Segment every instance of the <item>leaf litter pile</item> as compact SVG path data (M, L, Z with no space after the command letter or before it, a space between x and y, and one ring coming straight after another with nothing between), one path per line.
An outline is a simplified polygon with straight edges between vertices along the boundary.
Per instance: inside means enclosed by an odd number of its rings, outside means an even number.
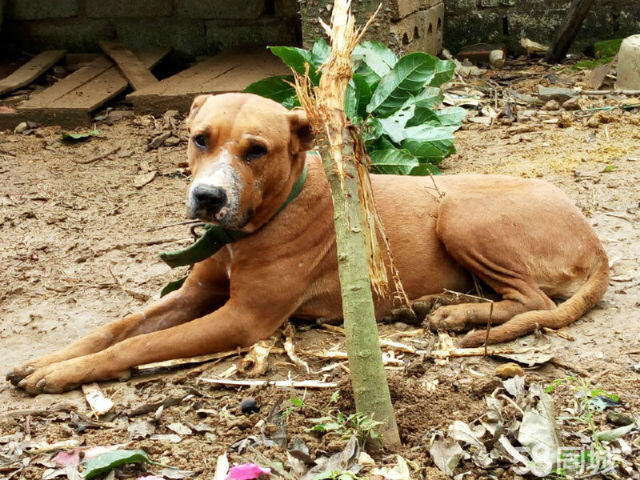
M442 334L438 340L423 330L397 330L384 325L382 339L393 401L404 445L400 452L384 452L369 448L368 440L376 437L376 420L355 414L340 328L327 326L294 333L293 326L244 353L229 352L228 358L198 358L140 368L146 374L124 384L87 385L79 402L56 403L45 408L9 412L1 415L0 466L4 478L115 478L170 479L193 478L235 479L266 478L303 479L337 478L341 479L478 478L566 476L595 467L586 460L598 458L600 469L629 478L638 473L640 436L637 398L631 400L592 386L589 380L568 372L549 382L535 371L552 360L544 334L489 351L501 362L481 358L481 351L454 349L450 337ZM170 369L178 363L184 367L177 371ZM517 358L521 364L504 361Z

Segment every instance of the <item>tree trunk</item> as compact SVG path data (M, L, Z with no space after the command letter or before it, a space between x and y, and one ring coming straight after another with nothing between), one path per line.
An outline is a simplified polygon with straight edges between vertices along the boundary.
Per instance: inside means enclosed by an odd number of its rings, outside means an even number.
M346 161L345 191L343 191L340 179L329 151L321 151L324 168L330 185L333 200L338 262L347 350L356 410L370 416L376 421L383 423L375 430L382 435L383 444L390 449L401 445L383 363L373 301L365 243L363 236L358 193L358 179L353 162ZM343 132L343 154L345 158L353 158L353 143L346 128Z
M595 0L573 0L570 6L564 23L555 35L554 40L545 57L545 61L549 63L558 63L564 59L588 12Z

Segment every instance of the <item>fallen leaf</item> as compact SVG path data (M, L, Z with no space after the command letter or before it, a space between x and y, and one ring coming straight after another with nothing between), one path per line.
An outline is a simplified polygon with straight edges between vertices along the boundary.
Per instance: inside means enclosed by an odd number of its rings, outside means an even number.
M133 450L115 450L110 452L104 453L97 457L85 460L84 465L84 478L88 480L97 476L103 473L108 472L120 465L134 463L152 463L147 454L141 449Z
M222 455L218 457L216 464L216 469L212 480L224 480L229 470L229 465L228 458L226 450Z
M272 469L268 468L263 468L256 464L252 463L247 463L242 465L232 467L227 475L226 480L252 480L260 478L263 475L270 475Z
M143 174L139 174L134 177L134 187L137 188L141 188L145 185L151 182L155 177L157 173L156 171L152 171L152 172L145 173Z
M154 434L155 430L155 426L151 422L144 420L139 420L132 423L128 426L127 430L130 435L131 439L136 440L143 439L148 437Z
M595 435L595 439L601 441L606 441L608 442L619 438L625 435L631 431L635 427L635 423L614 429L605 431L597 432Z
M70 453L62 451L57 454L53 459L55 463L61 466L75 466L79 465L80 461L80 449L76 448Z
M113 406L113 402L104 395L97 383L88 384L82 385L82 391L89 406L96 416L101 416L110 411Z
M445 438L440 438L435 440L429 451L435 464L440 470L449 475L453 475L454 471L458 464L464 453L458 442L450 437Z
M377 468L373 470L373 475L381 475L387 480L410 480L410 473L408 465L405 459L401 455L396 455L397 461L397 465L392 468L384 467L379 469Z
M61 135L63 141L72 142L76 142L85 141L91 138L99 135L99 131L95 129L89 132L79 133L71 133L63 132Z
M172 423L168 425L167 424L167 428L176 433L182 435L191 435L193 432L190 428L183 424L178 422L174 423Z

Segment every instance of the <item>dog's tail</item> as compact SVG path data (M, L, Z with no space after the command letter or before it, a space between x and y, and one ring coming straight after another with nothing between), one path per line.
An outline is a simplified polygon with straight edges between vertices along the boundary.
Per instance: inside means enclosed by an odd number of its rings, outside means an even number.
M545 327L553 329L557 329L567 326L581 317L591 309L603 298L609 283L609 268L608 259L604 250L600 249L594 263L594 268L587 280L577 291L574 295L553 309L549 310L538 310L526 312L516 315L511 319L503 324L490 329L487 343L491 344L509 341L532 332L538 328ZM469 334L462 339L460 343L461 347L476 347L484 344L486 338L486 331L476 331Z

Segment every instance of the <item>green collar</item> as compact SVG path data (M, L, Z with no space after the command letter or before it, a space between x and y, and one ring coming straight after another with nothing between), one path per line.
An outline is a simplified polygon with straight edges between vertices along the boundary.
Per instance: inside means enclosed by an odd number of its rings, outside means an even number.
M204 260L214 254L226 245L235 241L246 237L251 234L240 231L228 230L222 227L211 224L204 224L204 232L200 238L191 245L181 250L161 253L160 258L172 268L194 264ZM282 211L290 202L296 198L303 188L307 175L307 164L305 163L302 173L293 186L289 195L283 204L276 213L276 215ZM167 289L178 282L173 282L163 289L162 294L163 295L174 289L178 288L184 280L183 278L178 285L168 291Z

